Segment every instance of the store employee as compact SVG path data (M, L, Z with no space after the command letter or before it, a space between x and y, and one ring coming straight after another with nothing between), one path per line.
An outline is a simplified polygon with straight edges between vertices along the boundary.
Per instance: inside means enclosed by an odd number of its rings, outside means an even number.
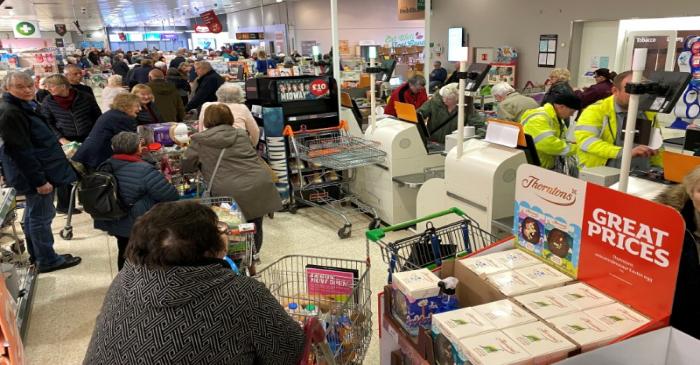
M575 137L579 148L578 153L579 167L587 167L607 166L620 168L624 136L623 130L627 115L627 111L630 95L625 91L625 87L632 77L632 71L625 71L616 76L613 82L612 95L589 106L584 110L577 124L575 131ZM632 170L648 170L650 164L654 166L662 166L661 156L658 152L645 145L636 145L632 150ZM658 123L655 117L655 113L646 113L640 112L637 119L651 120L653 128L658 128Z
M421 107L428 99L425 89L426 81L424 77L419 75L416 75L412 77L405 83L393 91L384 109L384 114L395 116L398 116L394 104L397 100L399 102L411 104L417 109Z

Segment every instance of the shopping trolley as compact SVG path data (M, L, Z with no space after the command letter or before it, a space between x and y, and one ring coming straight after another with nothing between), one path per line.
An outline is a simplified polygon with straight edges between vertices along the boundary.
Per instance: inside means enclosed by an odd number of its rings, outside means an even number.
M426 267L432 268L441 266L443 260L468 254L487 246L496 241L496 237L480 228L479 225L458 208L451 208L447 210L389 227L374 229L366 232L367 243L374 242L380 246L383 260L389 265L388 272L388 282L391 283L393 273L418 269ZM385 233L404 229L425 222L425 232L391 242L384 241ZM435 228L430 220L455 213L459 217L458 221L439 227Z
M380 226L380 220L375 209L361 201L356 195L350 193L347 188L354 177L353 169L364 166L383 162L387 153L379 149L377 143L349 135L346 121L341 121L338 127L308 130L304 124L299 131L293 131L290 125L285 127L284 135L289 138L292 152L296 158L296 163L291 170L295 176L291 178L293 190L290 212L295 213L297 203L321 208L340 217L344 222L337 235L342 239L350 236L352 225L347 216L353 213L362 213L370 215L373 219L369 226L370 230Z
M303 324L312 318L320 321L325 332L322 341L316 341L311 360L303 363L330 364L361 364L366 354L372 336L371 309L371 296L368 260L363 261L295 255L289 255L281 258L258 272L255 278L263 283L293 318Z

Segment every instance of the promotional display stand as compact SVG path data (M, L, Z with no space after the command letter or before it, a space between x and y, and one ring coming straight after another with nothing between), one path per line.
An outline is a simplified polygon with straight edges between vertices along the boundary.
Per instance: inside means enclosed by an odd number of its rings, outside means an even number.
M647 323L617 337L611 342L618 342L634 336L668 326L672 307L685 229L682 217L672 208L530 165L523 165L517 170L514 227L514 237L494 244L467 257L479 256L515 248L519 248L571 277L596 289L625 306L646 317ZM416 358L431 364L436 352L429 332L422 330L417 338L409 336L391 316L390 295L392 288L387 286L379 299L379 312L382 364L402 364L391 359ZM504 299L505 295L463 265L458 265L453 260L445 262L434 271L442 278L453 276L460 280L456 292L461 307L470 307ZM625 357L626 353L618 353L617 357Z

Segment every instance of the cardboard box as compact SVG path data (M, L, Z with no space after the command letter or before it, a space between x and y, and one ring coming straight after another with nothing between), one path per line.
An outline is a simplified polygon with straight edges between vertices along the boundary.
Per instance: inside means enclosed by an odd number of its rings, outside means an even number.
M497 329L502 329L538 321L535 317L508 299L507 299L472 307L472 309L483 316Z
M568 337L581 347L581 352L589 351L602 346L606 345L618 337L617 333L602 323L590 316L582 312L575 313L548 319L547 322L555 326L555 328Z
M579 311L576 308L568 304L565 299L554 292L550 290L548 291L536 292L534 293L518 296L512 299L521 304L541 318L547 319Z
M461 265L466 266L470 270L480 276L507 271L509 270L509 268L498 263L492 255L482 256L472 257L457 261L457 265Z
M630 308L619 303L614 303L608 305L587 310L584 312L599 321L605 324L619 335L624 335L650 322L649 319Z
M393 299L392 314L405 330L414 336L418 335L419 326L430 330L432 314L442 312L442 301L439 295L440 289L438 285L440 278L429 270L424 269L395 273L393 276Z
M514 296L528 293L536 291L540 289L540 287L524 275L521 274L516 271L509 271L487 276L487 280L502 292L505 296Z
M461 339L496 330L496 329L486 318L475 311L471 308L461 308L461 309L433 315L432 320L432 330L435 335L439 334L444 335L451 343L456 344Z
M512 270L534 265L541 264L542 262L536 258L531 255L526 253L519 249L512 249L509 250L485 256L485 258L489 258L494 261L501 266L505 267Z
M474 365L523 365L528 364L530 357L529 353L504 333L500 331L496 331L460 340L459 344L457 347L460 353Z
M509 328L502 331L520 345L530 354L532 358L530 363L536 365L550 364L557 361L567 358L568 354L577 349L577 346L553 329L542 322L536 322Z
M573 284L564 286L559 288L551 289L551 292L561 297L570 305L581 311L614 303L614 299L611 298L599 291L582 282L578 282Z
M526 267L515 270L518 273L526 277L536 284L540 289L547 289L560 286L572 281L573 279L546 264L535 265Z
M438 284L440 282L440 278L431 271L427 269L416 270L394 273L393 276L393 286L404 294L411 301L418 299L433 297L438 295L440 291Z

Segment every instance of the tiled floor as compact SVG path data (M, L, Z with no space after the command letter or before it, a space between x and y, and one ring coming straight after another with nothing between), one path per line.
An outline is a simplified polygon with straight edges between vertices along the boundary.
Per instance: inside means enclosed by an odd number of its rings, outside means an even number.
M82 214L74 217L74 238L70 241L61 240L58 233L65 222L65 216L59 216L53 221L58 253L69 253L83 257L83 262L77 267L53 273L39 275L25 345L25 353L29 364L57 364L68 365L81 363L106 291L116 273L116 241L102 232L93 229L89 216ZM300 209L297 214L277 213L274 219L265 219L265 241L261 256L262 260L260 267L264 267L285 255L296 254L351 259L361 259L367 256L364 235L369 219L363 216L353 218L354 230L352 236L345 240L338 239L336 232L340 225L336 217L316 208ZM370 246L372 299L372 311L376 312L376 295L381 289L386 279L386 264L381 260L380 249ZM373 314L373 339L365 359L365 364L379 364L379 355L376 313ZM394 238L406 233L398 233Z

